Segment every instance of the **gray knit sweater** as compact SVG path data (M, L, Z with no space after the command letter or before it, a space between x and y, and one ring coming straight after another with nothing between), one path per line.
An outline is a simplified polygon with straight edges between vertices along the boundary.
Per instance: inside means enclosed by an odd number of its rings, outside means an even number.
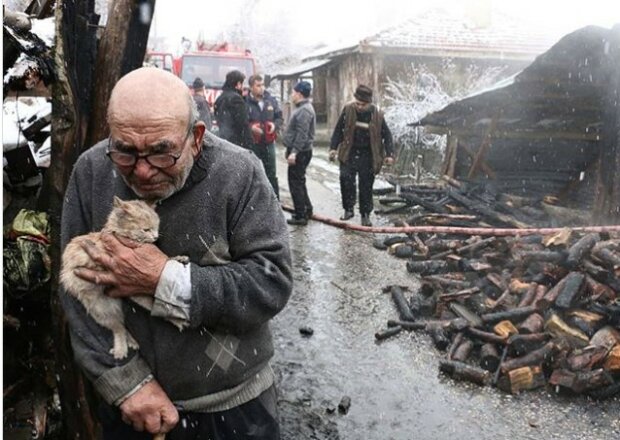
M59 293L70 325L73 347L76 359L106 401L112 403L130 392L151 373L159 382L173 402L189 410L220 411L247 402L273 384L273 375L268 365L273 349L268 321L284 307L293 288L288 233L282 212L258 159L250 153L206 132L202 153L197 160L183 189L159 204L156 209L161 219L159 241L155 244L168 256L186 255L190 257L191 282L190 327L181 332L175 326L128 301L124 305L126 327L139 343L139 352L130 352L129 357L118 362L109 353L112 343L111 332L95 323L76 300L64 292ZM105 156L106 142L100 142L81 156L76 164L67 191L62 216L62 249L72 237L101 229L111 209L114 195L126 200L137 198Z

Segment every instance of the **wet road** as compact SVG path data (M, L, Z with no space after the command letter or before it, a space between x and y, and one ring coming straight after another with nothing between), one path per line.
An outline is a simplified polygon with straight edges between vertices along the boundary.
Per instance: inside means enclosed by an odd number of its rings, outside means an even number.
M396 312L388 295L380 293L383 286L394 284L417 286L417 278L406 273L404 262L374 249L371 235L344 231L312 220L307 227L290 226L294 266L295 288L289 304L273 323L276 352L273 364L279 380L279 408L283 440L302 439L489 439L530 439L603 440L620 439L620 400L593 402L583 398L564 398L542 391L510 396L496 390L457 382L438 375L438 363L441 357L424 334L404 333L381 343L375 343L374 332L384 328L387 320L396 318ZM318 151L310 165L309 188L315 212L335 217L341 214L336 167L326 161L326 151ZM280 157L278 165L282 200L291 204L287 188L285 163ZM330 413L345 395L352 399L348 414ZM311 327L315 332L309 338L300 334L300 326ZM374 217L374 224L388 223ZM353 220L359 222L359 212Z

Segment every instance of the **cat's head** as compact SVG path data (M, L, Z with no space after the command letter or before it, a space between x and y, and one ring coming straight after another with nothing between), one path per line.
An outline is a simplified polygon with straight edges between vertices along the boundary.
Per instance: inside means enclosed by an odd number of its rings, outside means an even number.
M113 208L106 224L106 229L119 235L141 243L151 243L156 241L158 237L159 221L159 217L152 207L144 201L137 200L129 201L124 201L114 196Z

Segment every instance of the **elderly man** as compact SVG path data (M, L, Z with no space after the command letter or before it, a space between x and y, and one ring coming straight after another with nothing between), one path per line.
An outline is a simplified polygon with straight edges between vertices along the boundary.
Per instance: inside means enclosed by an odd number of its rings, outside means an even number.
M340 180L342 203L344 210L341 220L348 220L354 217L354 210L356 195L356 175L359 179L359 206L362 226L372 226L370 215L373 209L373 201L372 192L375 176L381 169L383 165L390 165L394 164L392 135L385 121L383 113L372 102L372 90L364 85L359 85L356 89L354 95L355 100L344 107L332 134L329 157L332 162L338 157L340 164Z
M84 248L101 267L100 271L81 269L75 274L93 283L104 284L108 295L122 299L145 294L154 300L151 311L124 300L125 325L141 347L119 362L110 353L112 333L94 322L80 303L62 292L61 299L69 321L75 358L107 404L101 414L105 439L144 439L144 433L167 433L168 440L207 438L279 438L273 373L268 362L274 353L268 321L285 306L292 288L291 262L285 220L259 160L253 154L207 133L203 122L197 120L195 104L184 82L161 69L141 68L123 77L113 89L108 110L110 137L85 152L77 162L67 190L62 221L62 247L74 236L101 229L111 209L114 195L126 200L139 198L155 202L161 222L157 245L120 241L113 235L104 235L105 252L89 246ZM180 254L189 257L188 265L171 259ZM182 332L168 321L184 322L187 327Z

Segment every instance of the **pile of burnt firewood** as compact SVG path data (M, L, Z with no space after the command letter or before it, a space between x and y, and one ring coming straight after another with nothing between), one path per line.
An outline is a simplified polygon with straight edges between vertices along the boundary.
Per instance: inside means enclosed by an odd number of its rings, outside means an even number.
M494 226L498 227L523 228L553 225L560 226L568 224L577 225L583 223L584 217L580 211L557 206L557 198L548 196L542 199L517 196L497 191L490 183L473 183L461 182L444 176L445 183L422 185L396 185L395 187L375 190L374 193L382 196L378 201L383 207L375 211L378 215L399 214L409 226L429 225L467 227Z
M375 242L375 247L407 259L407 270L422 277L420 291L408 292L406 287L390 286L386 288L395 303L400 319L388 322L388 328L375 334L378 341L406 330L422 330L429 334L437 348L446 352L446 358L440 362L440 370L451 377L484 385L493 385L512 394L550 385L555 391L566 390L575 393L584 393L597 398L606 398L620 393L620 238L602 234L576 234L567 229L552 236L498 237L483 238L476 236L466 239L454 235L452 239L422 235L381 238Z

